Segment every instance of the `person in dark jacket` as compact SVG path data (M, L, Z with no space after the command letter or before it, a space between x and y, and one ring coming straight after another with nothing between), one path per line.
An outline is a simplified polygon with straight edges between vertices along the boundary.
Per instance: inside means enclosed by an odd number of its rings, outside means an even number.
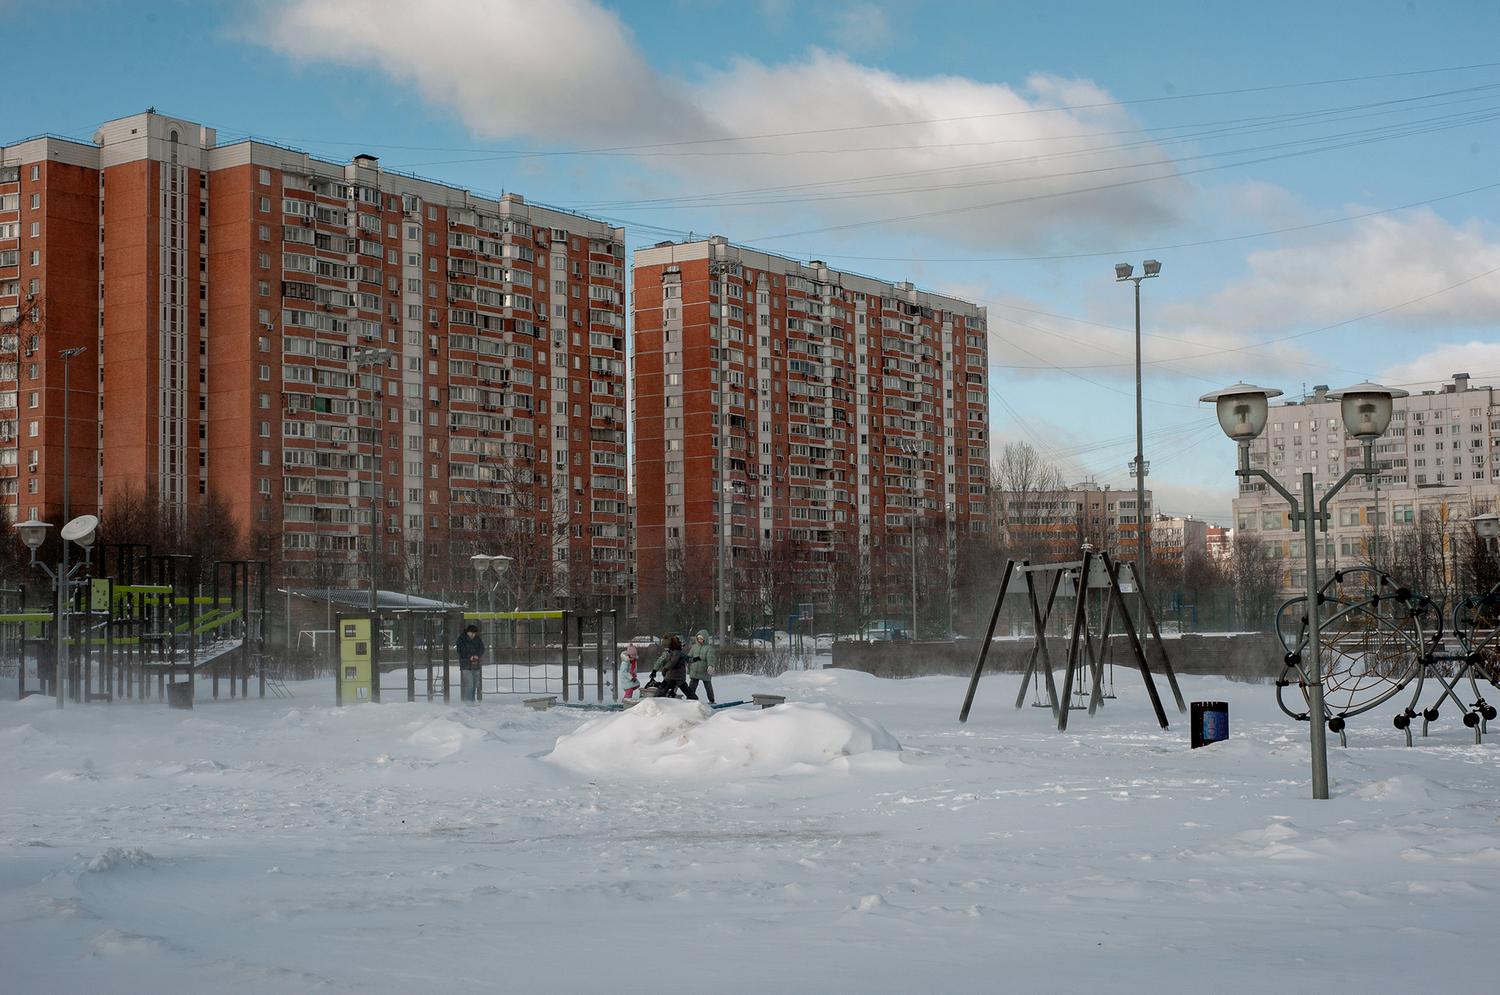
M464 702L477 703L479 691L481 660L485 652L485 645L475 624L469 624L455 643L461 672L461 697Z
M670 636L666 649L657 660L653 674L659 671L662 676L662 688L660 697L675 697L678 691L685 697L697 700L688 689L686 682L688 659L682 648L681 640L676 636Z

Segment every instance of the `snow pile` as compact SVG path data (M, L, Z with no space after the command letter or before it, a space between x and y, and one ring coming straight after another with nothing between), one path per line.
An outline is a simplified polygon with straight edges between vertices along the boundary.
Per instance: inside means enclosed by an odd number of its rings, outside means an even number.
M789 703L765 710L737 709L714 712L705 703L652 698L624 711L588 722L575 731L559 737L548 759L572 770L591 775L681 778L736 775L761 776L825 765L840 758L879 751L897 752L901 745L877 722L861 718L831 704Z
M145 850L137 847L127 848L111 847L97 854L86 862L83 869L88 873L104 873L118 869L132 867L143 867L153 862L155 858Z

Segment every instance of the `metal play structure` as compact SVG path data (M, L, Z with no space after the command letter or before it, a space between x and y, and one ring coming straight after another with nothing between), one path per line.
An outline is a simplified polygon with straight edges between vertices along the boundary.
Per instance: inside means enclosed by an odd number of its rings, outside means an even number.
M480 699L486 695L561 696L563 701L618 700L617 669L619 642L617 611L472 611L445 606L385 609L373 615L373 627L381 636L371 639L372 617L368 612L345 612L338 616L340 656L336 693L339 704L367 700L452 700L459 662L454 645L458 634L470 623L478 625L487 648L479 682Z
M211 697L248 698L253 675L259 696L285 692L266 666L265 563L258 561L216 561L207 590L191 591L178 576L179 556L152 556L148 548L135 544L101 545L99 570L92 576L72 580L65 604L67 637L64 641L63 682L57 682L55 611L46 608L0 612L0 642L7 660L17 660L18 696L41 693L76 702L124 700L192 700L201 677ZM28 668L35 677L35 688L28 683Z
M1445 638L1445 618L1433 599L1413 592L1384 573L1366 566L1338 570L1318 591L1327 616L1318 635L1323 667L1323 722L1347 745L1347 720L1374 709L1413 688L1392 721L1410 747L1413 743L1412 727L1419 717L1424 738L1446 702L1454 705L1478 744L1497 709L1484 698L1483 684L1495 687L1500 679L1500 657L1496 623L1500 613L1500 586L1457 602L1450 615L1452 642ZM1310 644L1304 596L1286 601L1277 615L1277 633L1286 651L1284 671L1276 683L1278 704L1289 717L1308 722L1313 700L1305 661ZM1285 691L1296 686L1302 708L1288 703ZM1436 696L1422 703L1430 688Z
M967 721L1008 590L1016 577L1023 578L1033 623L1033 642L1015 705L1022 708L1032 681L1036 680L1038 704L1052 710L1059 731L1067 730L1069 711L1085 708L1091 716L1107 698L1113 697L1113 661L1112 638L1116 624L1129 643L1132 658L1141 675L1159 725L1168 729L1169 723L1146 652L1147 641L1156 650L1179 712L1186 712L1186 706L1143 587L1131 563L1117 563L1106 553L1084 544L1081 560L1041 565L1008 559L990 620L959 716L961 723ZM1054 673L1055 665L1046 633L1059 598L1073 601L1062 685L1059 690ZM1149 638L1144 641L1136 618L1131 613L1120 582L1126 570L1138 596L1137 601Z

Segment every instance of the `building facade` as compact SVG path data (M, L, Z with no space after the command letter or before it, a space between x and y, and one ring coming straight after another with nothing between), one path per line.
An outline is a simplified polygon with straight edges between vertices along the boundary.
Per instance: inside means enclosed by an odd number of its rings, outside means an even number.
M464 591L474 582L467 558L477 551L515 556L511 589L518 602L565 595L622 603L627 590L624 230L507 195L497 198L389 171L368 155L340 164L260 141L219 144L212 128L149 112L104 124L91 145L45 136L0 149L0 325L0 483L7 516L56 518L61 504L62 349L85 346L71 366L70 480L73 514L100 509L107 522L112 497L138 488L170 516L184 517L211 495L222 501L242 534L259 536L289 582L355 582L377 556L383 586Z
M1494 508L1500 495L1500 413L1492 387L1472 385L1468 374L1459 373L1440 388L1397 399L1390 429L1374 446L1380 473L1375 479L1354 478L1332 502L1330 527L1320 540L1320 571L1373 562L1394 573L1421 569L1406 562L1407 546L1418 532L1432 532L1439 558L1437 582L1461 572L1456 559L1470 515ZM1265 433L1251 445L1251 464L1269 469L1283 485L1300 494L1302 472L1313 472L1315 497L1333 484L1348 468L1362 465L1361 445L1344 435L1338 402L1328 399L1328 387L1320 386L1303 399L1272 406ZM1290 531L1287 503L1260 483L1242 481L1234 503L1235 533L1260 539L1268 556L1283 561L1282 593L1290 597L1305 590L1304 542L1301 531Z
M1136 491L1118 490L1089 479L1056 490L998 491L993 502L998 525L1011 555L1036 563L1074 561L1085 542L1121 561L1134 561L1136 554ZM1147 537L1154 541L1152 526L1152 491L1146 490Z
M1153 561L1180 568L1185 564L1208 556L1209 527L1207 522L1187 516L1157 515L1151 527L1151 550Z
M638 598L642 612L685 595L716 603L720 576L742 626L760 624L792 602L830 607L835 592L856 592L869 612L910 611L915 587L927 592L951 579L956 546L964 534L985 530L989 451L988 376L985 309L950 297L747 249L714 237L680 244L665 243L635 252L633 275L633 435Z

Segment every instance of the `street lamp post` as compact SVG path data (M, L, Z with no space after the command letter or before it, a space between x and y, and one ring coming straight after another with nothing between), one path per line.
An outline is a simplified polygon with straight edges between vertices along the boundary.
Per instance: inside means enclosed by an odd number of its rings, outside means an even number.
M50 524L34 519L15 524L15 530L30 553L30 565L43 571L54 582L56 598L53 630L54 640L54 691L57 709L64 708L66 677L65 655L67 646L66 621L72 575L79 567L87 567L91 557L91 549L97 534L98 518L92 515L84 515L67 522L60 532L62 548L57 572L37 560L37 551L45 541ZM85 562L71 567L68 565L69 543L77 543L87 553Z
M378 610L377 581L380 538L379 534L378 483L379 446L378 442L381 426L379 405L383 394L380 388L380 372L372 374L372 431L371 454L372 459L370 501L371 521L371 539L369 559L369 590L368 607L372 618ZM393 354L392 350L384 348L361 348L354 353L356 369L378 368L386 366Z
M1214 403L1222 430L1239 446L1237 478L1259 478L1290 504L1291 527L1303 529L1306 578L1307 647L1311 657L1308 669L1310 742L1313 797L1320 800L1329 798L1327 763L1326 726L1328 719L1323 702L1319 592L1317 569L1317 530L1328 531L1330 501L1356 476L1372 477L1379 471L1374 460L1374 442L1388 429L1393 413L1393 400L1407 392L1371 383L1362 383L1328 395L1341 402L1341 414L1347 433L1361 443L1365 465L1350 468L1315 503L1313 472L1303 472L1301 501L1265 468L1250 466L1250 444L1265 430L1269 399L1281 395L1280 390L1241 383L1202 396L1199 400Z
M488 592L487 603L489 612L494 613L494 592L505 577L507 570L513 562L510 556L478 553L471 556L471 564L475 567L477 579L480 585L485 585L486 575L493 569L496 579L484 588ZM478 592L476 590L476 609Z
M1121 262L1115 266L1117 282L1130 282L1134 283L1136 423L1136 455L1130 471L1136 480L1136 523L1137 557L1136 565L1137 583L1142 590L1137 595L1144 599L1145 575L1147 570L1145 499L1145 481L1149 468L1144 459L1143 445L1141 326L1141 280L1160 276L1161 262L1150 258L1142 263L1142 273L1133 276L1133 265Z

